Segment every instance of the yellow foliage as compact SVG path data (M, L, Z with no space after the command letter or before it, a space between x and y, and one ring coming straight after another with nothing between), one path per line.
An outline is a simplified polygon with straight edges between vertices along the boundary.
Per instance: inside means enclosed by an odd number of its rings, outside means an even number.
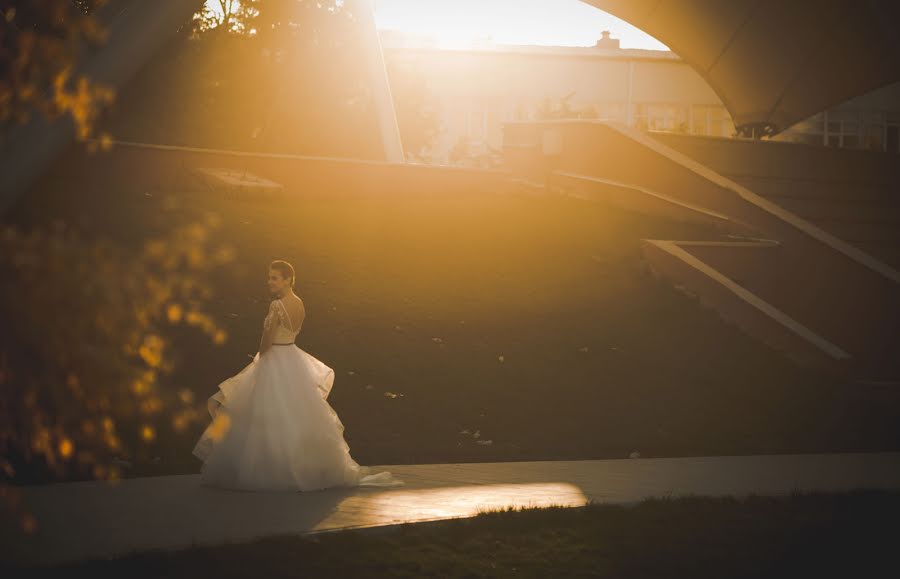
M147 257L158 258L165 254L166 250L166 245L163 241L157 240L147 241L144 245L144 252Z
M164 341L160 336L153 334L148 334L144 339L143 343L138 350L138 354L149 367L158 367L162 361L162 352L164 345Z
M173 418L172 424L173 428L176 432L180 432L184 431L188 424L188 420L186 416L179 414Z
M188 263L192 266L196 267L203 262L205 257L204 252L200 248L196 247L191 247L187 253Z
M146 442L153 442L156 438L156 431L152 426L148 425L144 425L141 431L141 438Z
M207 230L202 224L196 223L187 228L186 230L189 240L196 242L202 242L206 241L208 234Z
M73 374L69 374L66 380L66 384L70 391L77 397L81 397L85 394L81 386L78 376Z
M234 260L235 256L235 252L233 248L229 247L222 247L216 252L215 257L216 261L221 264L229 263Z
M121 449L121 441L116 435L108 434L104 439L107 446L109 450L113 451L117 451Z
M49 451L51 448L51 440L50 431L44 427L40 427L37 431L32 442L34 450L39 451Z
M183 316L183 311L182 307L178 304L170 304L167 309L167 317L170 323L176 323L180 322Z
M14 403L16 412L29 419L18 433L16 425L0 424L0 449L18 443L21 454L43 460L60 476L74 468L90 468L99 463L95 478L108 478L112 473L103 462L126 446L124 441L159 440L156 430L148 430L140 423L169 410L174 430L182 432L201 415L190 406L195 401L191 390L173 390L156 386L159 373L170 373L174 362L168 357L170 346L162 332L170 331L167 323L182 323L204 331L215 344L223 344L228 336L201 307L209 300L209 285L203 277L218 266L212 256L229 259L232 252L197 246L208 239L207 231L221 221L214 216L195 228L180 228L160 239L148 241L136 252L102 240L83 240L65 224L26 232L13 227L0 227L0 257L22 274L15 280L15 291L33 296L37 302L53 304L57 296L48 289L63 280L79 290L80 308L65 327L58 326L59 311L48 308L28 308L28 321L40 327L54 327L59 342L74 346L62 352L56 347L40 351L43 364L62 378L46 385L40 375L27 375L31 368L0 367L0 384L12 375L34 381L34 387L23 387ZM213 430L223 436L231 424L222 416ZM164 261L174 259L176 272L164 271ZM56 78L61 87L71 80L67 72ZM66 406L59 408L52 397L62 394ZM75 347L89 335L91 349ZM0 409L9 401L0 386ZM60 425L72 422L73 428L63 431ZM95 357L94 347L98 347L101 357ZM27 327L21 319L16 327ZM98 361L110 360L106 366Z
M201 325L206 318L201 314L195 310L190 310L186 316L186 320L189 325Z
M74 90L70 90L71 67L65 67L56 73L53 79L52 105L56 113L69 113L75 125L77 137L82 141L91 136L95 120L99 113L101 107L110 103L114 98L114 93L111 88L91 83L85 76L79 77L75 83Z
M26 513L22 518L22 527L23 531L27 534L34 534L37 530L37 521L35 517L30 513Z
M107 481L117 484L121 478L121 472L119 468L115 466L110 466L108 470Z
M214 213L209 213L205 218L207 226L212 228L216 228L222 225L222 218L218 214Z
M132 390L135 395L141 396L149 392L150 388L148 383L142 380L135 380L132 385Z
M67 438L60 441L58 449L59 454L62 458L67 459L71 457L74 451L74 446L71 440Z
M140 409L142 413L147 414L153 414L157 413L161 411L163 407L163 403L161 399L157 397L153 397L142 401L140 405Z

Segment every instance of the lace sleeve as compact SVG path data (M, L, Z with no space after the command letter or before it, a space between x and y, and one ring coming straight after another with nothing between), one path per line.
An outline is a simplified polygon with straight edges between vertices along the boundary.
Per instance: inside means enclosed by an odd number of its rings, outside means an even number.
M279 322L286 328L290 329L290 322L283 304L278 299L271 301L268 313L264 320L263 327L264 331L269 332Z
M266 333L271 330L277 320L277 309L276 302L273 300L270 304L267 314L263 322L263 329Z

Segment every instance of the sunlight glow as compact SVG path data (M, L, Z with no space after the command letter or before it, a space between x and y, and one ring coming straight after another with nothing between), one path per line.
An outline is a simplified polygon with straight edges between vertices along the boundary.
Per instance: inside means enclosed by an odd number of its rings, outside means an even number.
M542 482L536 483L468 485L418 489L394 489L347 496L333 511L334 517L325 517L315 526L315 530L324 530L335 527L341 512L349 510L367 513L368 519L358 525L364 527L390 523L424 521L448 518L472 517L485 512L508 509L560 507L578 507L586 505L588 501L582 490L577 486L568 482ZM366 504L366 509L359 509L357 505Z
M575 46L593 46L603 30L609 30L614 38L620 39L622 48L669 50L665 45L628 23L578 0L376 0L376 24L380 30L393 30L419 36L430 37L438 48L465 48L488 41L498 44Z
M369 0L375 3L377 27L381 30L391 30L426 38L439 48L454 49L469 48L487 43L521 45L593 46L603 30L607 30L621 42L621 47L656 50L669 50L664 44L628 23L579 0ZM220 0L207 0L206 7L220 19L224 12ZM240 0L226 0L233 11L240 7Z

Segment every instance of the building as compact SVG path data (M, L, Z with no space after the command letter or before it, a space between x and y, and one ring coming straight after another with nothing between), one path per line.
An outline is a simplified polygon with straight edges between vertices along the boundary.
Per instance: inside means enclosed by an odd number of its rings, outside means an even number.
M515 46L495 45L483 40L471 48L459 50L439 49L430 39L382 31L381 38L386 60L395 68L420 77L440 119L439 135L425 158L435 163L452 163L454 149L462 146L472 156L500 150L504 122L566 117L611 120L647 130L734 138L736 128L725 106L703 78L677 55L668 51L624 49L605 31L594 47ZM900 84L896 84L857 98L793 126L775 137L781 140L850 148L863 148L900 152Z
M777 136L776 140L806 143L841 148L876 150L900 153L900 83L895 83L872 92L849 100L836 107L831 108L792 126L785 132Z

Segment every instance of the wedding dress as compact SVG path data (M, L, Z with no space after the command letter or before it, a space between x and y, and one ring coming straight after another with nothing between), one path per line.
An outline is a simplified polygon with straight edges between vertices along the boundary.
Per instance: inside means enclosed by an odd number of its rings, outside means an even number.
M301 328L293 329L291 320L281 298L272 302L264 323L264 331L269 331L275 323L273 345L261 356L258 352L252 362L236 375L222 382L208 402L208 409L213 420L196 443L193 454L203 461L201 481L206 485L245 490L315 490L338 486L395 486L404 484L387 472L373 473L369 467L361 466L351 458L348 445L343 436L344 426L327 400L334 381L334 370L293 344Z

